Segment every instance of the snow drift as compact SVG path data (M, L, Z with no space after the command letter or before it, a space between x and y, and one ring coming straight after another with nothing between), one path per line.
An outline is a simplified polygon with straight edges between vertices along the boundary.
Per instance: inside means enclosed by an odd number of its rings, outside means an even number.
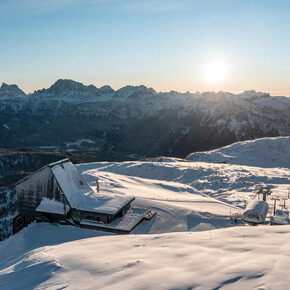
M288 271L290 256L289 240L290 236L289 226L271 227L262 226L258 227L239 227L199 233L176 233L156 235L102 236L97 232L85 230L78 230L72 227L40 224L33 224L28 228L0 244L0 289L7 289L96 289L218 289L222 288L237 289L288 289L290 278Z

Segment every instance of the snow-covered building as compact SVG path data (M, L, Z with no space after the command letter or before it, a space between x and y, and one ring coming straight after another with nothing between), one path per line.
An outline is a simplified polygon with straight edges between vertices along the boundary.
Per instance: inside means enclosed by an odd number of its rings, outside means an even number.
M275 215L270 217L270 224L273 225L285 225L289 224L289 211L287 210L281 210L277 209Z
M117 218L124 216L129 209L131 202L136 198L127 196L113 195L103 195L94 192L83 177L69 159L65 159L54 163L52 163L44 167L20 181L16 185L16 192L18 196L19 204L19 212L22 218L24 226L37 219L48 221L72 221L76 223L83 221L90 221L98 223L109 224Z
M250 223L251 224L257 224L264 223L267 216L268 211L269 207L267 201L251 200L248 204L243 214L242 215L242 219L246 222Z

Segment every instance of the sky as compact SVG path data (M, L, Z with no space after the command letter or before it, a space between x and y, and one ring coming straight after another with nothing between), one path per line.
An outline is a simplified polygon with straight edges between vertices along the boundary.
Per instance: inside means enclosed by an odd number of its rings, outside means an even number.
M246 90L269 92L273 95L283 95L290 96L290 0L125 0L0 0L0 83L16 84L27 93L39 89L48 87L58 79L71 79L87 84L93 84L97 86L109 85L115 89L128 85L145 85L159 91L225 91L238 92Z

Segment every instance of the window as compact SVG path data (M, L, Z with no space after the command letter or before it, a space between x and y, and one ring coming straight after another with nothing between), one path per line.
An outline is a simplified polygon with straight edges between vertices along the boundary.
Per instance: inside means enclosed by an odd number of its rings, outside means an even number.
M86 219L91 220L95 220L95 217L93 216L86 216Z

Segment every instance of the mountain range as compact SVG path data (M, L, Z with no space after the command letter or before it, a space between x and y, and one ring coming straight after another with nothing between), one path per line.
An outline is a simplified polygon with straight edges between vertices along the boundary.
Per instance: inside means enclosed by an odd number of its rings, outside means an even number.
M98 88L92 85L87 86L77 81L60 79L49 88L36 91L31 94L26 94L16 85L8 85L3 83L0 89L0 148L41 148L53 150L70 150L91 149L121 154L125 160L128 156L137 158L142 157L163 155L183 158L192 152L213 149L239 141L264 137L285 136L290 135L290 98L284 97L273 97L266 93L251 91L246 91L240 94L235 94L227 92L181 93L175 91L167 92L157 92L153 89L142 86L127 86L115 91L109 85Z

